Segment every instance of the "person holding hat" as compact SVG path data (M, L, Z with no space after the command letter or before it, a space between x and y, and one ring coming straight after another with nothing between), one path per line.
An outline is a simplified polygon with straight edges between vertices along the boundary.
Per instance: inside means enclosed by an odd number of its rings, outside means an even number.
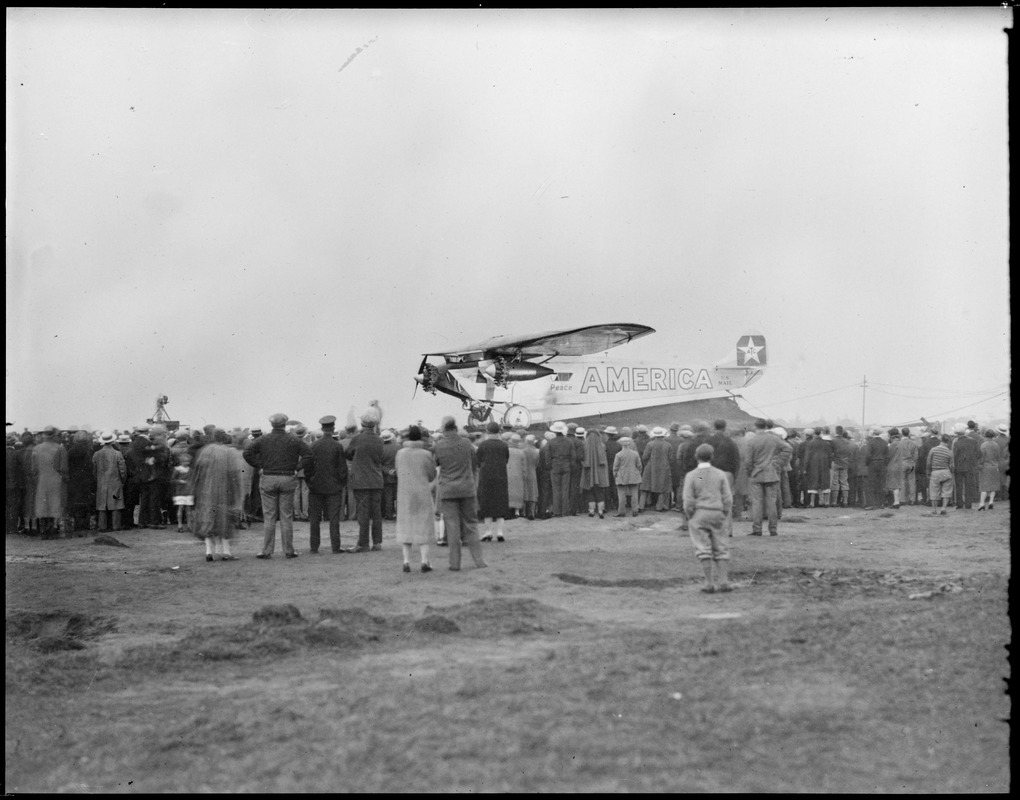
M649 507L654 499L656 512L664 512L668 510L672 491L672 471L670 467L669 446L666 441L666 430L658 426L653 428L650 439L642 454L642 475L639 504L642 509Z
M310 447L313 465L311 475L308 479L309 491L310 553L315 554L319 553L321 524L324 511L328 521L331 551L335 554L343 552L340 533L340 517L342 500L348 478L348 467L343 448L333 436L336 420L335 416L327 415L318 420L323 434Z
M32 471L35 478L35 517L38 521L41 539L55 539L59 537L58 523L63 517L65 509L65 489L68 476L68 459L66 449L56 441L58 430L53 426L47 426L42 433L42 441L34 447L32 454Z
M639 491L641 483L641 457L638 453L633 440L629 435L619 437L620 449L614 457L612 470L618 495L617 511L616 516L621 517L626 515L627 502L629 498L632 516L636 516L640 513Z
M433 446L433 455L438 471L437 495L449 550L449 570L460 571L462 545L468 547L477 569L486 567L477 531L476 464L474 448L469 440L460 436L455 418L447 416L442 421L442 435L437 438Z
M980 444L970 434L970 429L962 423L954 427L955 437L952 446L954 462L954 474L956 491L955 500L955 506L957 510L970 510L978 499L978 484L977 477L979 465L981 459Z
M96 495L97 529L101 532L107 531L112 523L112 530L120 530L122 513L124 506L124 489L127 478L127 466L123 454L116 447L117 437L110 431L105 431L100 436L99 442L102 447L92 455L93 472L96 482Z
M500 424L491 420L486 424L486 436L479 444L475 454L479 469L477 494L479 511L478 516L484 520L484 533L481 537L482 542L492 541L492 522L496 521L496 540L500 542L505 541L504 521L509 507L509 491L507 469L509 458L509 446L500 437Z
M710 593L732 591L728 579L728 567L730 556L725 535L725 522L732 512L732 494L726 473L710 465L714 450L710 444L702 443L696 449L697 467L686 475L683 490L684 511L689 520L689 534L694 545L696 556L702 566L705 577L703 592Z
M281 541L286 558L296 558L298 554L294 551L293 540L294 510L294 492L297 487L296 474L299 468L305 470L306 476L314 468L310 447L295 435L286 431L287 414L278 413L272 415L269 420L272 428L270 433L253 440L243 454L245 461L261 472L259 485L264 523L264 536L262 550L255 558L271 559L275 545L277 521L280 525Z
M383 444L376 427L380 414L374 405L361 416L362 430L351 438L345 452L345 457L350 462L349 485L354 491L359 531L359 537L355 553L382 550L382 496L384 487L383 464Z

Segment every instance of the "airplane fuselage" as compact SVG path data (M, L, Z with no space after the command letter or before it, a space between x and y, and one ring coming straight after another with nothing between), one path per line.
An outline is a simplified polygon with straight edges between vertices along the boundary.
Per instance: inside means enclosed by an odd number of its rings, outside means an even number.
M549 363L554 370L552 375L525 381L512 381L504 388L490 389L489 397L496 402L526 408L533 422L547 422L646 407L723 394L745 388L762 376L761 368L681 365L590 357L560 357ZM457 370L451 366L464 387L476 399L486 398L486 382L477 380L473 370Z

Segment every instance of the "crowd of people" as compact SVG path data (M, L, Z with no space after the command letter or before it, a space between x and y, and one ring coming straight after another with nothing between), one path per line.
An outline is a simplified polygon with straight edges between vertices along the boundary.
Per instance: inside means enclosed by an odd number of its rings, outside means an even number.
M400 430L382 427L377 404L338 431L335 416L322 417L315 432L279 413L270 417L270 431L216 428L170 431L158 424L123 432L61 431L51 426L37 433L7 434L7 531L49 538L132 528L158 529L174 524L206 541L206 560L234 560L229 543L235 531L261 522L265 533L259 559L273 557L278 525L284 556L294 559L293 521L309 521L311 554L319 553L321 524L327 523L332 553L381 550L383 520L394 520L407 572L413 547L419 547L422 571L431 571L430 546L449 546L450 569L460 569L462 545L467 547L477 568L485 566L480 541L506 541L506 520L675 512L694 541L698 557L715 565L705 587L725 591L725 539L733 534L733 520L750 513L751 535L776 534L784 509L816 507L899 508L903 505L931 504L933 514L946 514L948 508L990 510L1009 493L1009 433L1006 425L982 431L975 422L957 424L951 432L932 426L915 435L909 428L872 429L866 438L837 426L786 430L765 419L731 429L725 420L655 427L582 426L556 421L539 434L490 422L482 431L467 430L448 416L436 432L415 424ZM354 548L341 547L340 521L358 520L358 539ZM727 492L707 479L724 476ZM711 512L710 537L703 520Z

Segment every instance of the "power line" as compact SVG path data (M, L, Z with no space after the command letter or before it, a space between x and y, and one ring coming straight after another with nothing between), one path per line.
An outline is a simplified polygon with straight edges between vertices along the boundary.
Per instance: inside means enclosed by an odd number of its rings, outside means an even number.
M868 385L880 386L884 386L901 389L909 389L922 391L941 392L945 396L950 396L954 394L962 396L977 394L982 394L1006 388L1007 384L1001 384L984 390L964 391L947 391L944 387L938 388L921 387L891 384L878 382L873 382Z
M948 414L952 414L976 406L1000 396L1008 394L1008 391L1003 391L983 399L967 405L953 409L943 411L928 415L923 415L921 416L930 417L936 419Z

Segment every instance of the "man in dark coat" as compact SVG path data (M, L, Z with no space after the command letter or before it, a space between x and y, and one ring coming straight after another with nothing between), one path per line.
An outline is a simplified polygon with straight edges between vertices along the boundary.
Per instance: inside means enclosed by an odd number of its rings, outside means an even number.
M619 441L620 435L615 426L607 426L604 431L607 438L605 444L607 461L609 465L609 486L606 491L606 511L616 511L618 506L618 501L614 475L612 468L616 455L623 448Z
M971 430L963 424L958 424L954 429L955 436L952 444L953 464L955 483L955 506L958 510L963 509L970 510L974 501L978 499L978 488L977 481L978 467L981 459L980 444L971 434Z
M281 534L281 543L287 558L297 558L293 547L294 493L297 487L297 470L302 469L308 474L313 468L311 450L306 443L293 434L286 432L287 414L277 413L270 417L272 432L253 441L244 452L243 457L248 464L261 471L260 489L264 522L264 538L262 550L255 558L271 559L275 546L276 526L279 519Z
M884 506L886 469L888 450L888 443L880 437L882 432L880 428L872 428L870 436L864 446L866 449L865 462L868 470L866 492L866 511Z
M707 438L707 443L714 447L710 465L726 473L731 492L733 492L735 485L735 478L741 466L739 449L726 430L727 424L726 420L718 419L713 424L714 432ZM732 537L732 522L733 514L731 506L731 511L727 516L724 528L728 535Z
M310 553L319 553L321 521L324 509L329 523L330 545L333 553L343 553L340 537L340 519L341 505L348 478L348 468L343 448L333 436L336 420L335 416L325 416L319 420L323 435L311 445L313 464L311 475L306 475L309 491Z
M382 497L384 485L383 470L383 443L376 429L376 415L367 412L362 417L362 430L351 438L345 452L346 459L352 462L349 477L349 485L354 492L359 530L359 538L355 552L377 551L382 549ZM371 544L368 538L371 531Z

